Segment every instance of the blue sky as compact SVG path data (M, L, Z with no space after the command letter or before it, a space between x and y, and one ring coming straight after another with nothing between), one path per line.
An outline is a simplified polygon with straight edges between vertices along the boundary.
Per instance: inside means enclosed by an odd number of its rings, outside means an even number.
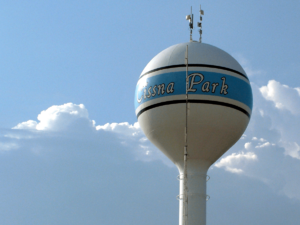
M169 46L189 40L188 22L184 19L192 5L197 18L199 1L130 1L0 1L0 8L0 103L0 223L4 225L31 224L172 224L178 224L178 203L176 199L178 192L177 169L144 136L136 121L133 103L135 85L142 70L155 55ZM245 69L250 79L254 95L253 117L243 138L218 161L209 171L208 193L211 197L207 205L207 224L297 224L300 220L300 139L299 135L300 117L300 47L299 43L300 1L222 1L201 1L205 13L203 25L203 42L219 47L234 56ZM194 39L198 39L198 34L194 30Z

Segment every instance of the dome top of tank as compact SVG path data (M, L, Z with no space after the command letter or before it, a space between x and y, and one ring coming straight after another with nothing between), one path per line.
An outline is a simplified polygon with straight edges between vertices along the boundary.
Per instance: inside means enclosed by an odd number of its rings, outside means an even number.
M198 66L205 65L210 65L227 68L238 72L247 75L243 69L237 61L230 55L224 51L214 46L208 44L196 42L188 42L186 43L182 43L174 45L164 50L155 56L147 65L144 69L141 74L142 75L156 69L161 68L167 67L175 65L184 65L185 61L185 57L186 47L188 44L188 61L190 66L193 64L198 64Z

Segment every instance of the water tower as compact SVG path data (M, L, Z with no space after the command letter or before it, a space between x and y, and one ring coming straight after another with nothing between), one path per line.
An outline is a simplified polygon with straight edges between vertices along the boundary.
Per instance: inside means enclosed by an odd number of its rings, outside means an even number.
M237 142L244 132L250 120L252 108L252 92L248 77L243 69L235 59L223 50L208 44L201 43L203 11L200 6L200 21L196 24L199 28L200 37L199 41L192 41L193 19L192 13L186 17L190 26L190 41L172 46L157 54L147 65L142 72L137 83L135 94L135 111L140 125L147 138L165 154L178 167L180 184L179 225L206 225L206 185L207 169L233 145Z

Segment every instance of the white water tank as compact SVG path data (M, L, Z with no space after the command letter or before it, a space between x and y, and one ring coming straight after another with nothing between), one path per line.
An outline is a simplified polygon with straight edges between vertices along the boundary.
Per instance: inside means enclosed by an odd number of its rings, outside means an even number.
M209 167L218 159L233 145L237 142L244 132L250 120L252 108L252 92L248 77L243 69L235 59L224 51L211 45L197 42L189 42L172 46L164 50L154 57L143 70L137 83L135 94L135 111L140 125L147 138L156 146L178 167L179 173L183 178L186 114L188 115L187 132L188 156L187 160L188 212L188 225L206 225L206 174ZM186 72L185 58L186 46L188 46L188 74L189 78L188 93L188 110L186 111ZM182 210L183 204L180 200L180 225L182 220ZM183 196L183 180L180 184L180 196Z

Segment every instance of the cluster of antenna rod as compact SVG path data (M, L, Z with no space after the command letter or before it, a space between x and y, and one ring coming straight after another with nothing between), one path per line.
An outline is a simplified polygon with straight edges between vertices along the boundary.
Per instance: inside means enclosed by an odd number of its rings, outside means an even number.
M190 41L194 41L192 39L192 32L193 28L194 24L193 26L193 21L194 17L193 19L192 6L191 9L191 14L186 16L186 20L189 20L190 34ZM201 4L200 7L200 12L199 10L200 16L200 22L197 22L197 27L199 27L199 32L200 36L199 41L201 44L202 40L202 16L204 15L204 11L202 10L201 9Z

